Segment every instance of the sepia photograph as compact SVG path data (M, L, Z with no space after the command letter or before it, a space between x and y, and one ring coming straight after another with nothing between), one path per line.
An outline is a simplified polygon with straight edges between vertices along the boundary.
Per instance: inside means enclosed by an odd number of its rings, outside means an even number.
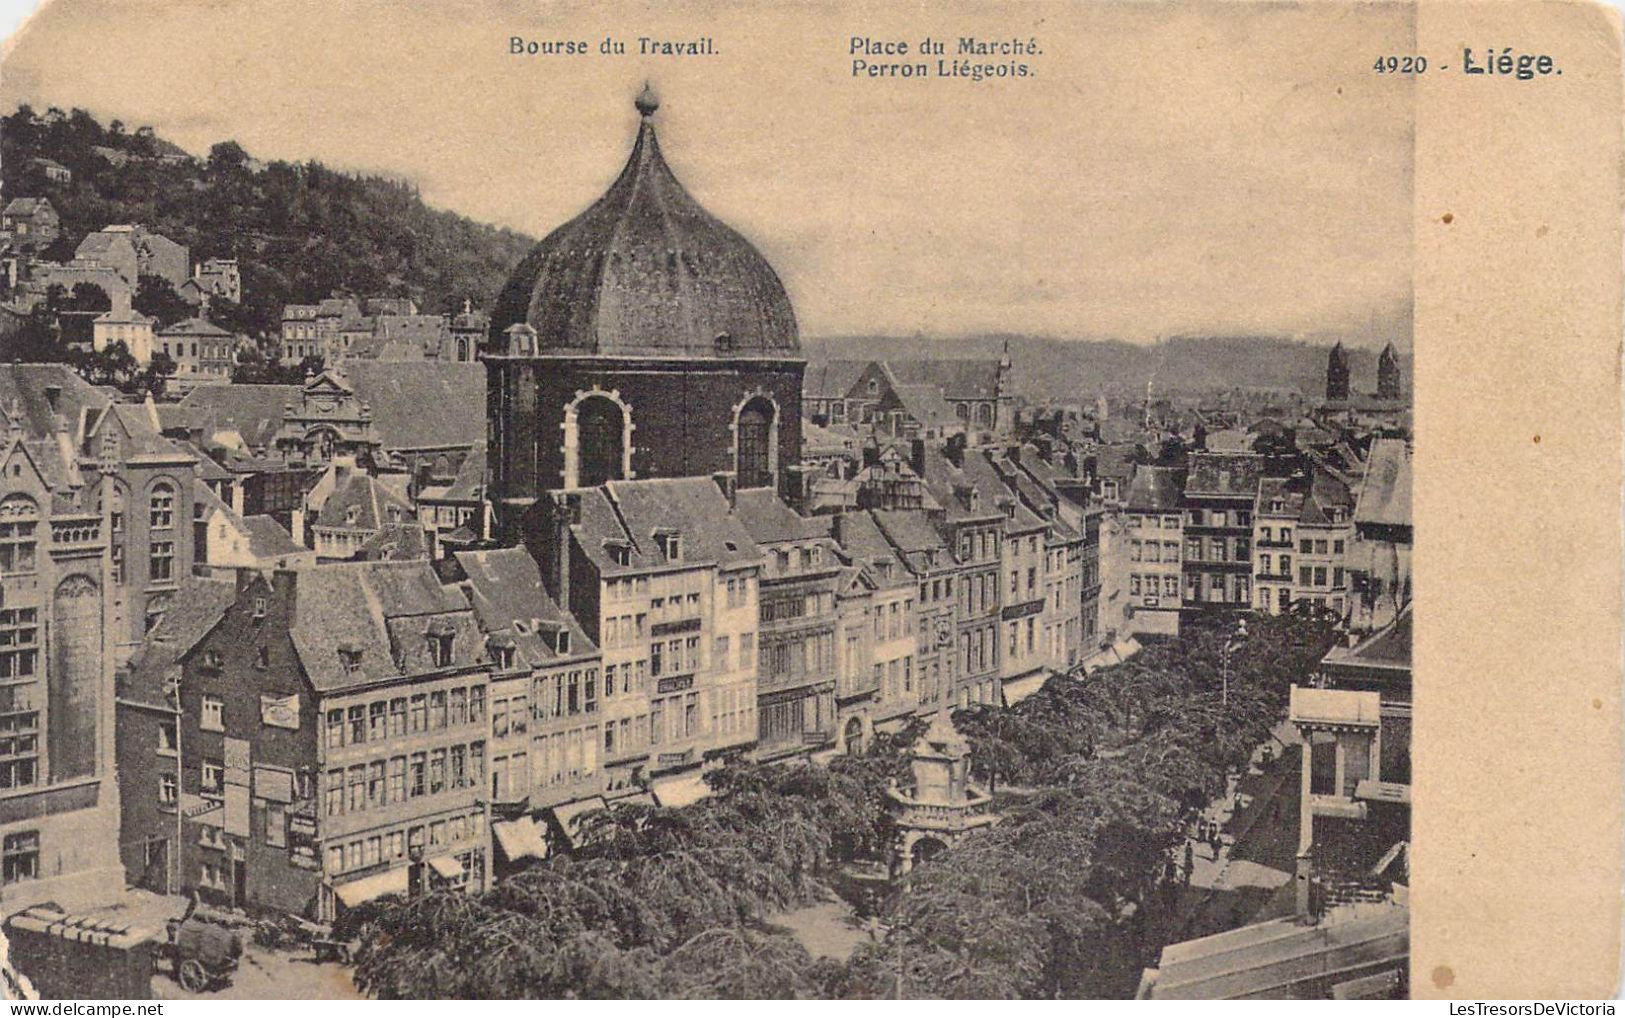
M1539 95L1561 89L1573 52L1474 42L1422 51L1416 3L1090 2L919 6L51 0L6 44L0 99L0 988L9 1000L521 999L1403 999L1454 974L1411 971L1413 620L1417 614L1413 522L1418 282L1417 91L1441 76Z

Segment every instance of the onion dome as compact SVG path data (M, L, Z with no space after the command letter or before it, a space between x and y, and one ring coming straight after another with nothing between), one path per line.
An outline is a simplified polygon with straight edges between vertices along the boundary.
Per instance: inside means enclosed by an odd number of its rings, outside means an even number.
M746 239L703 209L678 181L661 155L652 118L660 104L647 84L634 103L642 118L637 139L625 168L604 195L579 216L552 232L521 261L495 302L490 334L500 342L513 326L524 324L534 330L536 353L696 357L793 357L799 353L798 331L791 303L780 279L768 262Z

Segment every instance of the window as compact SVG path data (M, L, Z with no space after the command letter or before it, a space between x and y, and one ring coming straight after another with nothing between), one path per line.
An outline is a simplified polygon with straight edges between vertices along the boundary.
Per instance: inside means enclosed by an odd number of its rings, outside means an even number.
M27 573L35 571L37 532L39 513L38 505L30 499L17 494L0 501L0 573Z
M1335 540L1333 543L1333 554L1341 555L1345 553L1345 542L1342 540Z
M209 731L223 732L225 728L223 715L224 701L219 697L204 694L202 698L199 726L202 730Z
M176 775L172 773L160 773L159 780L158 802L162 806L174 806L178 799L178 788Z
M324 788L325 810L327 817L342 815L344 811L344 771L337 769L327 771L327 780Z
M407 700L402 696L389 700L389 733L391 737L399 737L407 733Z
M38 831L21 831L6 835L0 846L0 883L8 884L36 878L39 874L39 858L40 840Z
M453 659L453 635L449 633L431 633L428 637L429 650L431 659L434 665L442 668L451 666Z
M397 756L389 759L387 763L386 786L386 803L396 803L404 801L406 797L406 758L402 756Z
M176 722L170 721L163 721L159 723L158 734L158 751L163 754L172 754L176 752L177 744L177 729Z
M167 482L160 482L152 489L149 499L149 528L154 529L168 529L174 526L175 488Z
M206 794L223 794L224 776L224 765L220 760L204 759L201 765L201 790Z
M1309 539L1302 539L1299 543L1299 552L1302 554L1311 554L1313 550L1313 542Z
M151 545L151 553L149 565L150 580L155 582L168 581L174 579L174 542L168 541L154 541Z
M0 609L0 680L33 677L38 669L39 637L36 608Z
M368 740L374 742L383 741L387 736L387 703L383 701L376 701L368 704Z
M348 707L348 724L349 742L353 745L365 744L367 736L366 715L365 706L360 704Z

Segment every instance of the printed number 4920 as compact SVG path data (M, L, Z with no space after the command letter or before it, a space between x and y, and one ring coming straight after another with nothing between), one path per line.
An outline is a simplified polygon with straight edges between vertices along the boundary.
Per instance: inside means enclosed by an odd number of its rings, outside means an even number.
M1422 56L1388 56L1376 58L1373 68L1376 73L1419 74L1425 72L1427 65L1427 59Z

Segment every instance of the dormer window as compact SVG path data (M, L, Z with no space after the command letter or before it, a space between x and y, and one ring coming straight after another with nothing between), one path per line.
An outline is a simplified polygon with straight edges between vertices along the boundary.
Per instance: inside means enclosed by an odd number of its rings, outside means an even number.
M340 645L338 652L341 665L346 674L354 674L360 670L363 656L362 648L351 644Z
M1283 500L1279 499L1272 499L1270 507L1272 512L1280 512L1284 511L1285 504Z
M430 623L426 636L430 658L434 665L441 668L450 667L453 662L453 644L455 636L455 629L450 622L443 619L437 619Z
M347 524L353 525L358 523L360 507L353 505L346 508L345 519Z
M267 598L260 596L254 598L253 603L252 617L255 619L262 619L266 617L268 610L268 603Z
M668 562L680 561L682 554L682 542L680 533L673 530L655 531L654 537L664 559Z
M630 562L631 547L627 542L616 540L606 540L603 546L613 565L621 567L629 566Z

